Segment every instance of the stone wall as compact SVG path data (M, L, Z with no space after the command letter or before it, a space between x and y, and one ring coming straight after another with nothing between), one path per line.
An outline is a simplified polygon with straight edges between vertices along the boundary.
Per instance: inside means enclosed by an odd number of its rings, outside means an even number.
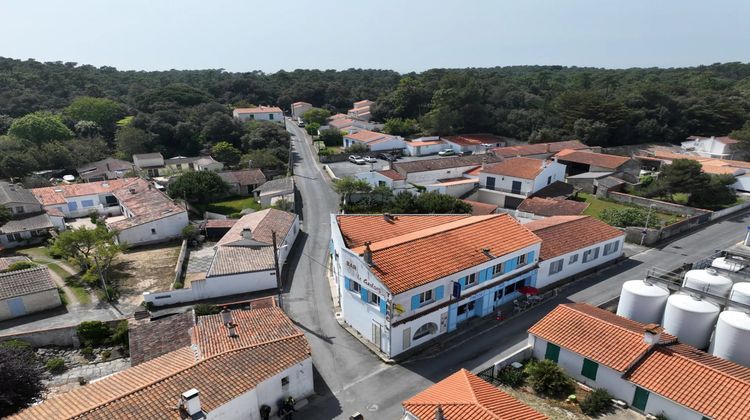
M646 208L652 205L655 210L666 213L682 216L694 216L712 213L708 210L690 207L672 203L637 196L628 194L611 191L609 191L607 196L610 200L621 203L634 205Z
M15 339L21 340L29 343L35 347L55 346L66 347L79 347L80 343L76 331L78 325L69 326L12 334L0 335L0 342ZM116 320L105 321L110 327L114 327L121 319Z

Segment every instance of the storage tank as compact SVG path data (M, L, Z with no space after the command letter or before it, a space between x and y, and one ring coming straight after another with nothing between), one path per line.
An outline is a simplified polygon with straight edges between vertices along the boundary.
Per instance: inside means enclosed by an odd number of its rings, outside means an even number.
M723 269L728 271L735 272L739 271L745 267L745 265L741 263L734 259L729 259L724 257L720 257L712 260L712 267Z
M734 284L731 290L729 297L730 300L736 302L748 305L750 305L750 282L739 282Z
M712 351L713 355L745 366L750 367L750 338L750 315L741 311L727 310L720 314L717 322Z
M696 290L708 293L712 295L723 297L727 297L731 289L733 284L732 280L725 276L721 275L715 270L710 268L703 270L690 270L685 275L683 286Z
M668 298L664 314L662 325L667 332L678 337L679 341L690 345L699 349L703 349L708 346L712 331L720 312L720 308L716 305L704 300L685 294L679 293L675 293Z
M668 290L643 280L630 280L623 284L616 314L632 320L646 324L653 323L660 323L669 294Z

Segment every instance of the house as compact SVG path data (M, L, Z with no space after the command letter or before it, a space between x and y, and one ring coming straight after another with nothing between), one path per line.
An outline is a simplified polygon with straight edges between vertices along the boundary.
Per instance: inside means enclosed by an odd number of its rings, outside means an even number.
M479 173L479 192L478 201L495 204L501 207L516 209L525 198L555 181L563 181L565 174L565 165L554 161L520 157L506 159L499 162L483 165Z
M47 239L52 229L65 230L65 224L62 215L58 212L45 213L42 205L30 190L23 188L21 185L0 181L0 206L7 208L11 214L11 219L0 226L0 249L11 248L39 243Z
M138 170L144 172L150 177L167 176L185 171L219 171L223 169L223 163L216 161L210 156L186 157L179 156L168 159L164 159L161 153L133 154L134 167Z
M655 170L659 170L662 164L670 164L677 159L686 159L696 161L701 164L703 172L711 174L728 174L734 176L736 181L731 187L738 191L746 192L750 192L750 162L726 159L720 159L675 153L666 148L655 147L646 150L642 150L639 154L635 156L642 164Z
M536 285L536 270L541 240L507 214L480 216L458 215L343 215L331 214L332 235L330 250L332 275L338 287L342 319L383 354L392 358L456 329L469 319L490 314L497 306L511 301L520 295L519 288Z
M343 136L343 147L347 148L356 144L364 145L369 151L381 151L400 150L405 147L405 143L402 137L361 129L353 129Z
M183 289L166 292L144 293L144 300L158 306L240 294L278 288L275 266L275 252L278 259L279 268L283 266L299 232L299 219L296 215L276 209L267 209L246 215L236 221L223 237L216 243L214 255L205 273L186 279ZM276 248L272 247L274 232L276 236Z
M620 156L605 154L584 150L564 149L557 153L555 156L559 162L566 165L566 174L568 177L586 173L608 173L608 175L614 175L629 182L637 182L639 175L641 166L638 161L629 157Z
M497 212L498 206L493 204L488 204L470 200L463 199L462 201L472 206L472 212L471 214L475 216L493 214Z
M281 125L285 125L283 113L280 107L272 106L257 106L259 107L245 108L235 108L233 111L233 117L241 122L256 121L270 121Z
M302 118L304 113L312 108L312 104L304 102L296 102L291 104L291 115L293 119L297 119Z
M579 215L583 213L589 205L588 203L571 200L561 199L555 199L539 197L530 197L525 199L518 207L519 211L530 213L540 216L546 217L555 216L566 216Z
M371 118L371 106L374 105L374 102L369 100L361 100L353 103L353 108L349 110L346 115L354 119L364 121L369 121Z
M392 169L384 169L379 171L372 170L370 171L357 173L355 178L366 180L371 185L375 187L380 186L387 186L395 193L405 190L411 190L415 188L406 182L406 177L402 175L398 172Z
M421 137L411 141L405 141L405 154L412 156L423 156L434 155L447 148L446 143L437 136L431 136L429 137Z
M112 158L111 157L102 160L85 164L75 170L78 172L80 178L86 182L102 181L106 180L122 178L124 177L126 173L134 171L134 164L123 160Z
M441 140L446 144L447 148L451 148L455 153L484 153L488 150L506 145L506 139L502 137L490 134L463 134L453 136L441 137Z
M478 169L484 164L498 162L502 159L489 155L469 155L467 156L458 156L402 162L395 162L391 165L392 169L402 175L407 183L425 186L438 183L439 180L463 177L478 179L476 175L470 175L469 172Z
M189 327L189 344L83 386L47 399L10 417L15 420L66 418L89 419L130 419L134 418L163 419L238 419L261 420L266 405L271 418L277 418L278 402L291 397L299 402L314 394L311 349L304 335L276 304L255 306L255 301L251 301L249 310L228 310L219 314L194 317L193 325Z
M528 342L536 359L549 359L558 364L568 375L592 388L602 388L634 409L646 414L661 415L671 419L698 420L729 420L750 418L750 368L721 359L681 343L673 336L666 333L656 324L643 324L586 304L564 304L559 306L530 328Z
M61 306L62 304L56 285L51 276L49 268L42 266L32 268L7 272L0 272L0 321L18 317L37 312ZM2 265L11 265L3 263Z
M496 156L507 158L512 157L526 157L540 159L549 159L557 153L564 149L583 150L591 150L592 148L577 140L572 140L568 141L553 142L545 143L527 144L512 146L500 147L489 150Z
M267 207L276 204L280 201L285 201L287 206L293 207L295 199L295 186L293 177L286 177L267 181L259 187L254 190L254 192L259 201L262 206Z
M727 136L715 137L689 136L686 141L682 142L680 147L684 152L703 157L722 159L733 159L738 152L737 147L739 141Z
M253 168L234 171L227 171L219 172L218 175L230 186L230 195L248 196L252 195L254 190L267 181L266 178L261 169Z
M623 255L625 233L591 216L554 216L530 222L523 225L542 240L541 253L539 259L539 271L537 276L536 287L541 288L561 282L578 274L617 260Z
M433 385L402 403L404 414L401 420L433 420L437 419L456 420L546 420L547 417L539 413L510 395L473 374L465 369L462 369Z

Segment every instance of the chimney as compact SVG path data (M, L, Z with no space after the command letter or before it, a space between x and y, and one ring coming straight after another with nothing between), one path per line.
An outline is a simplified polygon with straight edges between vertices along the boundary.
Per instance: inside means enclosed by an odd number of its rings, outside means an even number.
M199 391L197 389L193 388L181 394L181 400L180 404L182 408L186 411L189 416L194 416L202 412L199 395Z
M654 346L654 345L658 344L661 337L661 335L664 330L660 325L651 323L653 324L648 324L644 326L644 342L650 346Z
M389 213L385 213L384 212L383 217L386 222L390 222L394 220L394 217Z
M247 227L242 229L241 235L243 239L247 239L248 240L252 239L252 229Z
M228 333L229 337L235 338L239 336L238 335L236 329L236 324L230 323L228 325L227 323Z
M370 248L371 241L367 241L366 243L365 241L365 249L363 254L363 258L365 262L369 265L372 265L372 252Z
M222 319L224 324L226 325L231 324L233 320L231 310L230 310L225 307L225 308L221 310Z
M435 420L446 420L444 415L442 407L439 405L437 405L435 412Z

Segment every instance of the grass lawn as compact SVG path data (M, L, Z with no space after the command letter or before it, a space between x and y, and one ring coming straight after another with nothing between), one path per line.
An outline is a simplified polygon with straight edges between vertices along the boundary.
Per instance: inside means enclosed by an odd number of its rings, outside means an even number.
M578 198L588 203L589 207L584 212L584 214L599 218L601 213L608 208L624 209L631 208L642 208L635 206L630 206L623 204L600 199L593 195L587 193L579 192L578 194ZM653 211L652 216L656 217L666 225L668 225L680 220L680 217L675 215Z
M210 203L209 204L196 206L202 211L200 212L207 211L225 215L229 215L233 213L240 213L243 209L250 208L256 210L261 210L261 205L252 197L235 197L227 200Z
M64 280L65 284L69 287L76 297L81 304L86 304L91 302L90 295L87 289L78 283L78 280L72 275L58 265L54 263L50 263L46 265Z
M36 259L50 259L54 258L50 256L48 248L44 246L36 246L38 247L26 248L27 249L14 250L18 253L26 256L33 260Z

